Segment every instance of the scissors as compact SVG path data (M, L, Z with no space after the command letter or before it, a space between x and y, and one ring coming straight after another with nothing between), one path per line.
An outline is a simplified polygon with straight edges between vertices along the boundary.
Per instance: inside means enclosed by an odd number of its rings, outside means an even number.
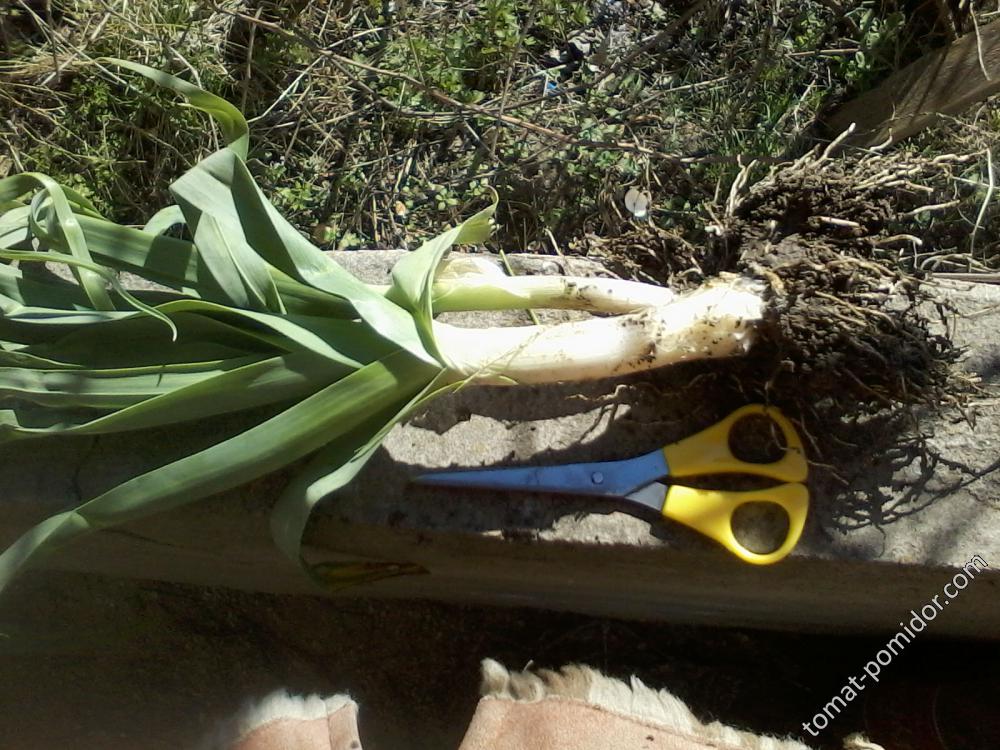
M425 485L586 495L622 499L655 509L665 517L686 525L718 542L741 559L751 564L770 564L785 558L796 545L802 533L808 511L809 495L804 483L808 470L802 443L790 421L777 409L759 404L751 404L736 410L717 423L689 437L646 454L623 460L531 467L512 467L434 472L418 476L412 481ZM748 503L763 503L777 505L788 515L787 535L782 544L771 552L759 553L746 548L736 537L732 525L734 511ZM741 460L732 453L730 441L734 426L740 421L751 416L762 416L772 421L782 432L785 444L782 456L774 461L758 463ZM671 480L709 474L742 474L769 478L782 483L765 489L746 491L711 490L674 484Z

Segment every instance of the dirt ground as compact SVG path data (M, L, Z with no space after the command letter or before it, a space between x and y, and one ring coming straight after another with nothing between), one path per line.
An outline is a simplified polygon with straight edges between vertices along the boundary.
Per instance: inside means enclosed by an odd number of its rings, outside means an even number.
M704 719L715 718L760 731L796 735L823 750L839 748L842 737L869 725L886 750L994 750L1000 743L994 707L1000 694L985 681L1000 665L1000 644L934 641L930 635L914 643L884 673L885 679L856 700L820 737L812 739L800 728L885 642L885 638L769 633L602 619L533 610L457 607L428 602L269 596L138 581L113 580L56 572L36 572L19 581L4 600L0 621L0 746L13 750L159 748L193 748L213 721L237 709L246 700L282 686L294 692L348 692L361 704L361 730L366 750L456 748L477 702L478 662L489 655L514 668L584 662L617 677L637 674L649 684L672 689ZM904 736L930 717L932 694L948 745Z

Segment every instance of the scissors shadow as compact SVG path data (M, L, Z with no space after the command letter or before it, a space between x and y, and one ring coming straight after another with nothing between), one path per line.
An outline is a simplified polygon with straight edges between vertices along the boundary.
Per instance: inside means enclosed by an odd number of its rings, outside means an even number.
M553 529L583 534L592 527L585 520L593 515L596 530L605 516L620 512L636 519L630 531L669 542L682 537L711 546L697 534L625 502L591 497L410 486L411 477L433 469L540 465L621 459L639 455L690 435L718 421L738 407L756 401L774 404L794 421L803 438L810 463L810 510L802 542L819 552L837 538L871 527L883 528L920 513L983 476L1000 469L1000 464L965 465L936 447L927 426L941 425L941 418L928 411L905 406L872 414L847 414L820 401L806 404L783 393L743 391L740 363L703 365L693 363L621 379L563 386L467 388L435 402L430 409L409 421L404 442L434 447L402 454L391 447L378 450L354 491L365 494L355 513L375 523L490 533L519 538L544 536ZM989 382L1000 378L1000 356L973 368ZM857 549L860 555L879 557L879 549Z
M747 403L740 395L706 398L697 380L698 366L682 364L667 376L646 374L617 380L559 386L504 388L469 388L437 401L429 411L410 421L407 444L436 444L437 455L429 460L418 451L380 450L362 479L367 497L403 497L392 512L384 516L386 523L499 534L504 537L537 538L554 531L556 537L600 536L614 525L626 528L626 535L670 542L682 538L707 547L713 544L697 533L663 519L656 511L616 498L464 488L432 488L409 484L409 479L432 469L552 465L629 458L653 451L702 430ZM377 522L378 511L369 503L365 519ZM618 513L622 516L611 524L599 517ZM416 435L428 431L436 433L424 439Z

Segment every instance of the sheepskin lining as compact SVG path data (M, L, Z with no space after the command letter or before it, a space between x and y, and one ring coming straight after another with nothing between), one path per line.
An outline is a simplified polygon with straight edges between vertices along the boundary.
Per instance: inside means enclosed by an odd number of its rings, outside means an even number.
M706 725L698 720L683 702L667 691L649 688L636 677L632 677L629 684L617 679L608 677L586 666L570 665L557 671L546 670L511 672L494 660L487 659L482 662L482 695L486 697L525 702L535 702L552 698L582 701L621 716L653 723L673 732L694 738L708 745L723 745L740 750L811 750L807 746L795 740L761 736L727 726L717 721Z
M308 721L331 715L345 706L355 704L347 694L338 694L324 698L318 695L298 696L290 694L286 689L278 689L264 697L246 702L236 715L216 728L199 747L198 750L225 750L256 729L272 722L282 719L288 719Z

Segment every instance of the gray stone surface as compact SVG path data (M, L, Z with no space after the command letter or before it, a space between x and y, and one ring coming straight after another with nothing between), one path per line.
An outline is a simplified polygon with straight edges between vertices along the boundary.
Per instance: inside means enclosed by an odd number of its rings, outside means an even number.
M951 283L941 291L963 314L954 321L956 339L968 348L966 366L984 380L983 393L959 417L926 416L919 425L927 444L876 439L860 430L849 464L811 467L811 513L801 544L789 559L770 567L748 566L693 532L616 503L582 498L436 490L408 485L410 476L432 468L613 459L651 450L711 424L739 404L718 402L690 365L624 381L526 388L470 388L440 400L394 433L343 496L328 500L308 536L310 557L317 560L366 558L421 564L430 574L387 579L342 593L537 606L630 617L821 630L894 630L911 609L926 604L973 554L1000 566L1000 472L993 470L1000 454L1000 403L994 386L1000 374L1000 287ZM266 511L285 478L275 475L209 501L88 538L50 561L56 567L277 592L315 592L315 587L271 546ZM240 426L227 423L134 436L24 444L5 449L0 472L0 542L8 543L32 521ZM999 577L992 570L978 574L933 624L935 632L993 637L1000 634ZM341 253L336 258L369 282L382 281L396 256L390 252ZM601 270L583 258L515 259L522 268L582 274ZM522 313L506 313L489 319L527 323Z

